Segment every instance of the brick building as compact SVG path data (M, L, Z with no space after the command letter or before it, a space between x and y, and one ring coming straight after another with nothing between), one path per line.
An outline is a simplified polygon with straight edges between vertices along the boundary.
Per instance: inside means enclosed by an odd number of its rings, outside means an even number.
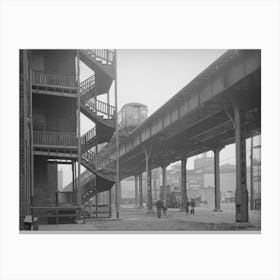
M114 107L109 104L109 91L114 79L114 52L110 50L91 50L20 50L20 165L20 228L22 229L23 219L28 215L40 217L40 223L48 222L49 216L55 212L56 218L64 211L64 216L74 214L79 206L95 196L97 201L98 193L110 191L114 183L114 173L99 166L96 155L103 144L109 141L115 131ZM72 181L70 189L65 192L58 189L58 164L68 164L72 166ZM80 113L86 115L92 122L93 128L80 137ZM92 76L80 83L80 60L91 69ZM81 164L91 172L90 181L82 182L79 176ZM107 103L98 99L98 95L107 95Z

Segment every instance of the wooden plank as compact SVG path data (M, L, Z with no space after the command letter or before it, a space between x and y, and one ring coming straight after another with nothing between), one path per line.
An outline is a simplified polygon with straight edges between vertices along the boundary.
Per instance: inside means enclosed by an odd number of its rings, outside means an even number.
M77 98L77 94L71 93L59 92L55 92L46 90L32 89L32 92L35 94L48 95L57 96L68 97L73 98Z
M61 85L55 85L47 84L39 83L35 83L31 85L35 87L38 86L38 87L53 88L57 88L61 89L74 90L76 91L77 89L77 87L72 87Z
M34 144L33 147L43 148L54 149L69 149L67 150L73 149L77 149L77 146L68 146L52 145L48 145L38 144Z
M70 158L77 159L77 154L65 153L50 152L44 151L33 151L33 154L36 155L44 155L57 157L64 158Z

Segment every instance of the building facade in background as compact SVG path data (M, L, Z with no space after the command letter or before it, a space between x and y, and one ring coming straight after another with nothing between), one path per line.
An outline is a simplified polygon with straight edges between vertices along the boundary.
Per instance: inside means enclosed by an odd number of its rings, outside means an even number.
M194 162L194 168L187 170L187 189L188 197L191 198L201 197L201 200L210 204L214 203L215 192L214 173L214 158L212 157L203 156L195 159ZM221 202L234 202L234 198L236 186L236 168L234 164L226 163L220 166ZM180 164L174 164L167 171L167 193L173 192L179 200L181 196L181 168ZM135 194L134 187L134 178L130 177L122 181L122 203L134 203L134 198ZM261 162L254 157L253 173L254 198L257 199L261 197ZM155 200L160 198L160 194L162 183L161 172L160 168L152 171L153 184L152 188L153 192L153 199ZM247 185L249 190L250 182L250 165L247 168ZM147 193L146 188L143 188L143 200L147 201ZM145 182L145 176L143 176L143 182Z

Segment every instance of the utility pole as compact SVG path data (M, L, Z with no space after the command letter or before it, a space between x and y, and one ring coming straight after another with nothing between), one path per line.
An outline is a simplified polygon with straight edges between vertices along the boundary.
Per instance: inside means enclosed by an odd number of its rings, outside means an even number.
M115 48L114 52L115 66L115 116L116 130L115 128L116 136L116 174L115 193L115 200L116 214L116 218L119 218L119 149L118 128L118 108L117 89L117 51Z

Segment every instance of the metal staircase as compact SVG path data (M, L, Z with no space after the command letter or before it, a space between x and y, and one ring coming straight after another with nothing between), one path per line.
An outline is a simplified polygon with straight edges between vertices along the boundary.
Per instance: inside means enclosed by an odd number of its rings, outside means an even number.
M80 137L81 149L81 154L82 154L88 150L92 148L98 144L96 140L96 128L94 127Z
M80 137L81 153L81 164L95 176L90 180L81 185L82 203L86 203L91 198L101 192L107 191L111 189L115 182L115 164L113 159L100 160L103 163L109 163L110 168L100 165L99 161L100 153L94 153L91 149L95 147L97 148L99 144L109 142L113 135L115 130L115 107L102 101L98 100L98 96L108 92L114 78L114 52L107 50L79 50L81 59L85 63L94 71L94 75L80 83L80 109L82 113L95 123L95 127L91 129ZM104 92L106 88L108 91Z
M80 50L80 55L82 60L87 64L89 64L94 63L99 69L107 74L111 79L115 79L114 66L114 54L113 50L103 49L83 49L85 50ZM95 70L97 69L96 67Z

